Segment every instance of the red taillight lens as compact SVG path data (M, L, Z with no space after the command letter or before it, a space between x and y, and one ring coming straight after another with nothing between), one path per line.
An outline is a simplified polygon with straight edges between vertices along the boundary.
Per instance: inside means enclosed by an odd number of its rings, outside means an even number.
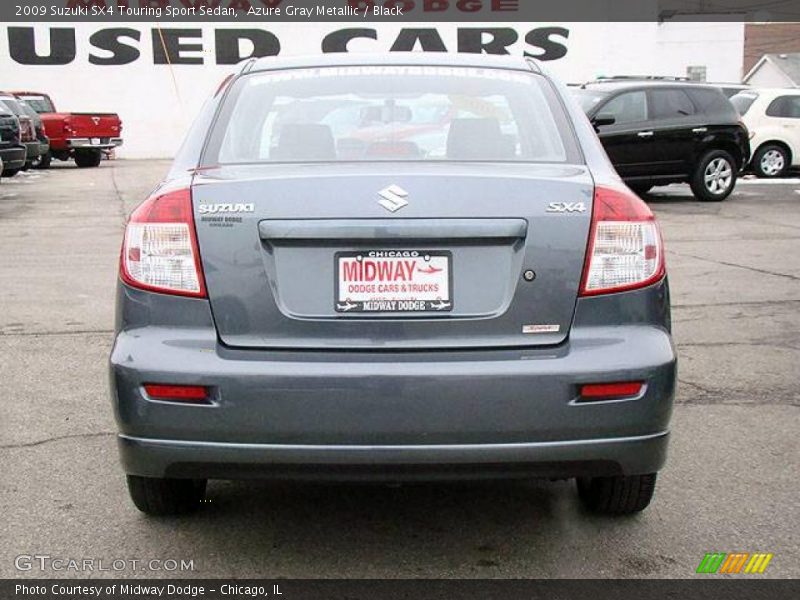
M143 385L147 394L150 398L157 400L172 401L201 402L205 403L209 397L209 392L208 388L204 386L184 385L147 384Z
M637 396L641 391L643 386L643 382L617 382L613 383L591 384L582 385L580 389L580 395L582 399L593 401L623 398Z
M150 197L133 212L127 226L121 254L120 274L124 282L131 286L150 291L196 297L207 297L200 261L193 216L191 193L189 189L181 189Z
M592 220L581 289L582 296L610 293L645 287L661 279L665 272L663 245L659 229L648 206L631 191L623 187L617 188L598 186L595 191Z

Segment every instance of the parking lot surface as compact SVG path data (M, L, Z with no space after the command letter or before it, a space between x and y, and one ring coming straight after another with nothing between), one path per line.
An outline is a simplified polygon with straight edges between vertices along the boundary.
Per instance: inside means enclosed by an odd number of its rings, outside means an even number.
M211 482L206 506L195 517L153 520L140 514L129 501L118 462L105 368L112 339L114 294L119 249L125 218L168 170L164 161L115 161L84 171L65 164L44 172L25 173L0 185L0 376L3 392L0 402L0 539L0 576L373 577L691 577L706 552L773 552L765 577L800 577L800 435L800 185L793 179L778 184L746 181L723 203L699 203L691 197L686 186L663 187L646 197L662 222L672 289L674 331L679 357L679 383L670 454L651 507L637 517L618 519L592 516L580 508L572 482L528 482L401 486L304 485ZM93 572L17 570L14 559L21 554L96 560L193 560L193 571L177 572L132 569Z

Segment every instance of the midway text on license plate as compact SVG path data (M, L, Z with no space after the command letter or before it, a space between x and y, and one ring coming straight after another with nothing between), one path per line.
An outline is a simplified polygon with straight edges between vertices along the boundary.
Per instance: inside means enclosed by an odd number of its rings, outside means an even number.
M406 250L367 250L359 252L340 252L335 254L335 310L340 313L359 312L447 312L453 309L452 290L452 254L446 251Z

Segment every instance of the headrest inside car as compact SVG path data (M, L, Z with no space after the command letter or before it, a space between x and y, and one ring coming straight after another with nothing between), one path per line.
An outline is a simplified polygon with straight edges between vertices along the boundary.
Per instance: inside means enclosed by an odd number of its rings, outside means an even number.
M272 160L295 161L335 160L336 156L334 139L330 126L318 124L286 124L281 127L278 144L271 154Z
M491 118L473 118L469 119L454 119L451 123L447 143L447 158L461 160L492 160L512 158L514 154L514 148L509 139L503 135L498 120Z

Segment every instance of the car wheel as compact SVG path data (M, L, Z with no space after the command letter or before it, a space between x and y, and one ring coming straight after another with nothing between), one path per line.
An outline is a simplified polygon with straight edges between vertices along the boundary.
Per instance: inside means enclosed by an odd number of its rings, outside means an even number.
M770 178L779 177L785 174L789 167L790 160L786 149L781 146L774 144L770 144L759 149L753 160L754 170L759 177L766 178Z
M692 177L690 184L693 193L698 199L706 201L721 201L728 197L735 187L737 171L733 157L728 153L722 150L712 150L702 156Z
M614 515L632 514L643 510L649 505L654 493L657 473L643 475L582 478L577 479L578 494L583 504L591 511L603 514Z
M18 168L16 169L7 169L2 171L2 177L13 177L21 170Z
M99 151L77 151L75 154L75 162L79 168L88 168L100 166L102 155Z
M35 166L36 169L42 170L49 169L51 164L52 159L52 155L48 152L41 155L39 162Z
M137 508L144 513L155 516L177 515L190 513L198 508L205 495L206 480L155 478L127 475L127 483L130 497Z

